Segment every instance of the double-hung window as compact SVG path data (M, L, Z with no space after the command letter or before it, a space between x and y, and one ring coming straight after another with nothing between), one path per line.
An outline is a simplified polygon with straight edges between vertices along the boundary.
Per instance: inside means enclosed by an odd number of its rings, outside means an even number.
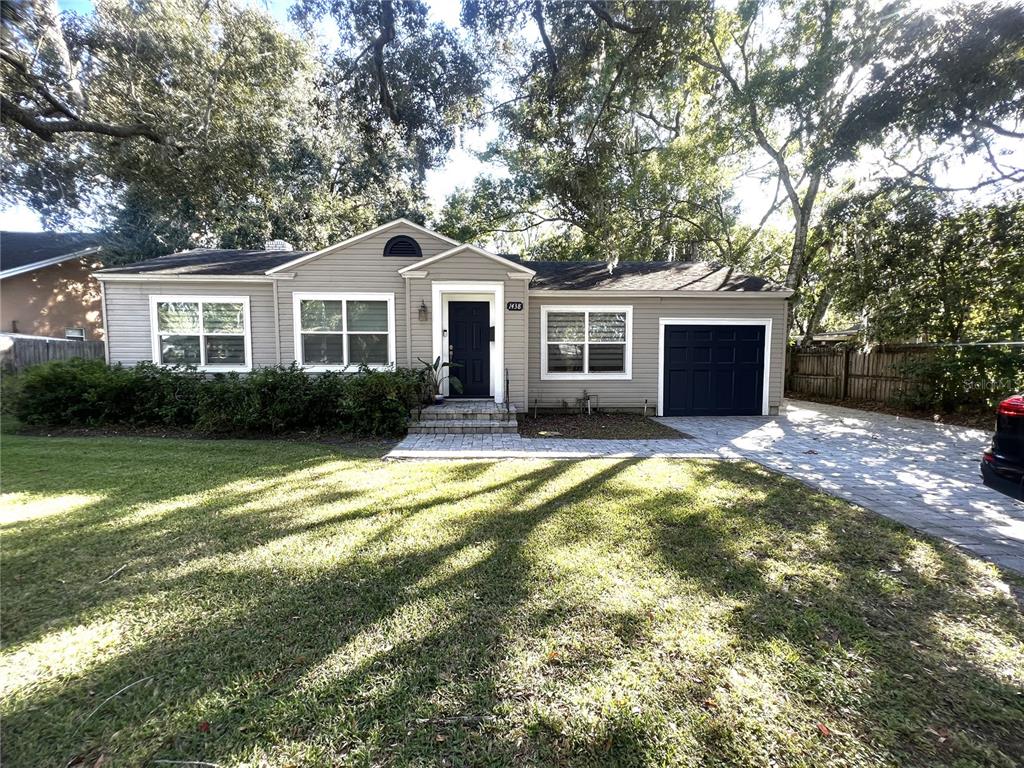
M544 305L541 310L541 350L543 379L631 379L631 336L632 306L557 307Z
M190 366L209 371L251 371L251 339L248 297L150 296L153 359L157 364Z
M359 294L351 293L294 293L293 298L296 359L305 368L313 370L333 370L366 366L373 368L384 368L395 364L394 294L388 293Z

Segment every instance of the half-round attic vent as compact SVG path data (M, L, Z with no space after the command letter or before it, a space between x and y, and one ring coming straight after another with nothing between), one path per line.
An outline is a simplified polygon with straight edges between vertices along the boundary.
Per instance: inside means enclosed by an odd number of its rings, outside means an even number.
M403 235L399 235L388 240L384 247L384 257L418 258L422 258L422 252L420 247L416 240L411 237Z

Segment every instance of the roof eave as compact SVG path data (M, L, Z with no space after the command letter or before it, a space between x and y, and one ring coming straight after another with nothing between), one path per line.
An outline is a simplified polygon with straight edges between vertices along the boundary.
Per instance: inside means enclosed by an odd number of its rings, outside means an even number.
M530 287L529 294L558 294L619 297L628 296L684 297L695 298L718 298L726 296L743 297L761 297L788 298L795 293L790 289L772 290L744 291L654 289L630 289L626 288L584 289Z
M76 258L80 258L101 251L101 246L91 246L91 247L83 249L18 267L16 267L0 272L0 279L12 277L59 264Z
M148 282L152 281L175 282L252 282L269 283L278 280L293 279L294 273L269 276L261 273L255 274L169 274L165 273L95 272L91 275L100 282Z

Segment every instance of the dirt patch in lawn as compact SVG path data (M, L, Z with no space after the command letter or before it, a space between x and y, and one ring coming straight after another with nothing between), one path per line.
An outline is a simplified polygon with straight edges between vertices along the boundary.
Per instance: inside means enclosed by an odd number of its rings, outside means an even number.
M642 415L634 414L599 413L591 415L573 414L540 414L536 416L527 415L519 418L520 432L524 437L568 438L585 439L679 439L692 437Z
M851 400L839 401L801 393L796 395L791 395L792 399L838 406L939 423L991 431L994 429L995 419L994 409L985 408L960 412L936 412L929 410L920 410L871 401L859 401Z

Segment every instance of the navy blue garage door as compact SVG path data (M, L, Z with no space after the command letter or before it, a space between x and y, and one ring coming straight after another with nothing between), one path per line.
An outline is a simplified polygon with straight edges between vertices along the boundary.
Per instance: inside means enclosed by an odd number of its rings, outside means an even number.
M711 415L758 415L762 413L765 326L735 325L667 325L664 330L664 416Z

